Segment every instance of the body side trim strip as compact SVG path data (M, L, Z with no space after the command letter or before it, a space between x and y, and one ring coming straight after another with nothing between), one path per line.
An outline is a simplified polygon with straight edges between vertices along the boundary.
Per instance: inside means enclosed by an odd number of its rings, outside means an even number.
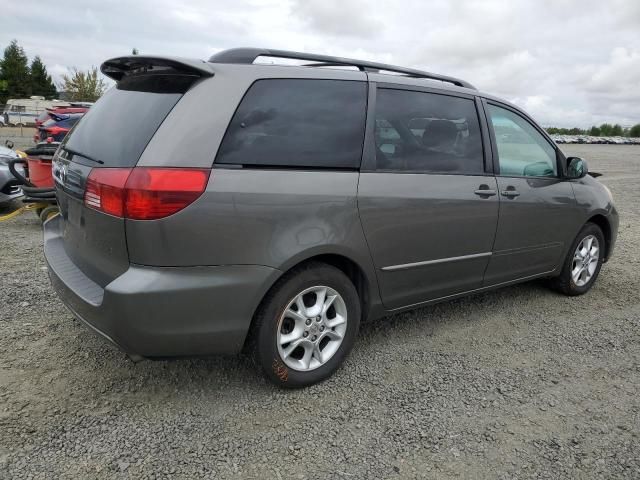
M397 265L382 267L381 270L386 271L394 271L407 269L450 262L460 261L491 256L492 252L481 253L454 257L441 258L433 260Z

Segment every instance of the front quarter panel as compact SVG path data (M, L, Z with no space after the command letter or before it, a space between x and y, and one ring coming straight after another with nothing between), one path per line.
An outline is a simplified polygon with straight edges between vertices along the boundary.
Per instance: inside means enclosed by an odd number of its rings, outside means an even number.
M619 220L617 211L610 193L604 185L592 177L588 175L583 178L578 180L572 180L571 184L575 195L578 212L581 217L580 228L590 219L597 215L600 215L606 218L609 224L611 232L607 258L610 257L616 240Z

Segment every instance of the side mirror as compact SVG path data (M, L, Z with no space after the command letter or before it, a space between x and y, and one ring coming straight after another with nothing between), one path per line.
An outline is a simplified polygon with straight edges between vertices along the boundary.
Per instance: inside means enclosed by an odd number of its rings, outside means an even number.
M588 167L586 161L581 158L577 157L569 157L567 160L568 164L567 173L567 177L570 179L578 179L582 178L586 176L588 172Z

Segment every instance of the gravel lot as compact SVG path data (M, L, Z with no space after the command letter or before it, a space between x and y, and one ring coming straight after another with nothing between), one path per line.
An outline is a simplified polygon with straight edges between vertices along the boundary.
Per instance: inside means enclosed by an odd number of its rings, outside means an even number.
M402 314L365 325L347 364L331 380L303 391L280 391L265 382L246 358L218 358L132 363L77 322L58 300L49 285L42 255L40 226L32 212L0 225L0 478L346 478L640 478L640 163L640 146L568 145L563 150L584 157L613 192L622 218L615 256L604 268L594 289L584 297L567 298L549 291L538 281Z

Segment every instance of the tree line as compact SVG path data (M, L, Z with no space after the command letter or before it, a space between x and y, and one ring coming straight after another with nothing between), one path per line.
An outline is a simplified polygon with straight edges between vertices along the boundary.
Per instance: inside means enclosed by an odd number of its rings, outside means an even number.
M53 81L40 57L36 55L30 63L24 49L18 44L17 40L13 40L4 50L4 54L0 61L0 105L5 104L9 98L28 98L32 96L41 96L47 99L56 99L60 97L60 93L64 92L65 100L94 102L105 92L106 84L100 76L98 69L94 67L87 71L81 71L75 68L70 68L70 73L62 76L62 82L57 86Z
M581 129L576 127L572 128L565 128L549 127L545 129L549 134L570 135L586 135L598 137L600 136L607 137L624 137L640 137L640 124L637 124L629 128L623 128L621 125L617 124L612 125L607 123L604 123L599 126L593 126L588 129Z

